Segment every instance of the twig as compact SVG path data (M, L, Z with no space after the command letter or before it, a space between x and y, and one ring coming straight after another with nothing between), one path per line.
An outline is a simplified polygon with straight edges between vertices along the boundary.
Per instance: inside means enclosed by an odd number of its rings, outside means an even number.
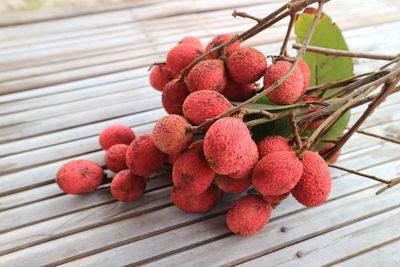
M305 51L305 49L309 43L312 35L315 29L317 22L321 16L323 5L324 7L324 1L319 2L318 9L310 27L304 40L302 48L297 53L295 62L292 65L286 74L280 79L274 83L268 88L242 103L235 107L213 118L206 120L203 124L191 128L194 132L198 132L200 128L203 129L211 124L217 120L221 118L229 116L237 112L246 106L255 102L262 97L266 95L270 92L276 88L288 78L296 67L298 63Z
M372 101L378 97L379 95L380 94L376 94L366 97L358 102L351 106L350 109L354 108L367 103ZM400 91L400 86L398 86L390 93L392 94L396 93Z
M310 52L322 54L330 56L342 56L356 58L366 58L370 59L387 60L393 60L399 57L399 55L389 56L391 55L383 55L368 53L362 53L354 52L343 50L332 49L319 47L312 46L308 46L306 50L308 52ZM301 46L298 44L294 44L291 46L295 49L300 49Z
M398 144L400 144L400 140L399 139L383 136L382 136L368 132L361 130L357 130L356 132L361 134L366 135L377 138L387 141L392 142Z
M385 100L387 96L391 94L391 92L395 89L397 84L400 80L400 72L399 72L396 77L394 81L385 84L385 85L382 89L380 94L377 98L372 101L368 107L362 115L357 121L350 129L347 133L342 136L340 140L332 150L327 154L325 159L328 160L333 157L333 156L347 141L358 129L361 125L368 117L369 115L373 113L376 108ZM397 68L400 70L400 63L397 63Z
M236 18L236 17L240 17L247 18L257 21L259 24L261 20L261 19L254 16L250 15L245 12L239 12L235 9L232 14L232 16Z
M289 114L289 119L291 126L293 138L294 142L295 141L297 148L296 150L298 151L302 151L302 146L303 146L301 138L299 134L298 127L294 119L294 114L292 113ZM302 159L302 152L298 153L298 157Z
M289 40L290 36L294 23L296 17L296 13L292 13L291 15L290 13L290 21L288 25L287 30L284 41L281 47L280 52L280 56L287 56L287 44Z
M264 110L255 110L245 109L245 108L240 111L240 113L242 113L244 115L256 114L261 115L269 119L275 118L276 117L275 114L269 112Z
M390 184L390 181L385 180L378 177L366 174L353 170L349 169L339 166L332 164L328 164L329 167L331 167L345 171L349 173L355 174L359 176L365 177L379 182L387 184Z
M394 185L400 184L400 178L394 178L396 179L392 179L389 184L388 184L384 187L378 190L375 194L377 195L385 191L390 188L396 186Z

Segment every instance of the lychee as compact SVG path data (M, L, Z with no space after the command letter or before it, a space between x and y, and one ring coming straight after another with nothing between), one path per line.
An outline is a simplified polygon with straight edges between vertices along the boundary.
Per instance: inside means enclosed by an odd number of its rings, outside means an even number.
M201 90L211 90L215 91L220 92L224 89L227 83L227 74L224 65L223 61L218 59L202 60L192 68L189 73L185 78L185 82L187 85L189 91L193 92Z
M223 44L231 40L234 36L231 34L223 34L213 38L207 45L206 48L206 52L210 51L210 50ZM229 45L226 49L226 55L227 57L240 48L240 43L241 42L237 41ZM208 59L215 59L219 58L220 55L219 55L218 51L207 56Z
M330 190L332 181L329 169L326 163L322 157L317 153L309 151L305 151L303 155L303 172L301 178L297 184L291 192L298 202L308 207L313 207L318 206L324 203L327 199L329 195Z
M167 154L167 162L172 165L176 162L176 160L183 154L181 153L178 153L174 154Z
M141 197L144 193L145 188L146 184L146 179L143 177L135 175L129 170L123 170L117 173L112 180L110 187L111 194L116 200L123 201L132 201Z
M61 190L69 194L81 194L93 191L100 185L104 177L103 169L97 164L91 161L87 160L72 160L63 165L59 170L56 177L56 181Z
M246 84L253 83L261 78L264 74L266 70L267 66L267 62L265 56L259 51L253 48L241 48L230 55L227 60L227 68L230 75L234 82L241 84Z
M263 228L265 224L269 221L270 216L272 212L272 206L263 200L260 196L256 195L247 195L242 197L235 201L229 210L226 216L226 223L228 227L233 233L245 236L253 234Z
M190 36L186 36L188 37L184 37L179 43L180 44L190 44L198 46L200 48L202 48L202 44L200 40L198 38Z
M238 193L245 192L251 184L251 177L246 178L242 179L233 179L228 176L217 175L215 178L216 183L219 188L224 192L229 193Z
M332 164L333 164L337 161L340 156L341 152L341 150L339 150L326 162ZM336 145L334 144L330 144L330 145L320 151L319 150L319 154L323 157Z
M147 176L160 168L164 164L165 154L158 149L154 143L150 134L146 134L137 138L129 145L127 149L126 156L127 165L133 174L140 176Z
M109 170L110 170L116 173L120 171L128 168L126 164L126 153L128 146L124 144L118 144L109 148L106 152L104 160L105 164Z
M173 166L172 175L174 186L176 188L182 189L187 194L200 194L209 188L215 177L215 172L211 170L207 162L204 157L203 153L203 149L200 147L195 147L185 151L176 161Z
M269 154L272 153L284 151L292 151L291 147L286 139L281 136L267 136L258 143L258 147L259 157L260 159Z
M231 117L225 117L213 123L207 132L204 139L204 154L211 168L217 173L222 175L226 175L237 171L245 165L249 149L249 143L251 139L250 133L246 125L239 119Z
M185 100L183 104L183 114L191 123L195 125L199 125L203 123L208 119L212 118L223 113L232 108L232 105L224 96L217 92L209 90L202 90L190 94Z
M254 85L255 84L239 84L229 81L228 82L225 88L221 93L222 94L229 100L234 101L244 101L250 98L255 94Z
M186 43L184 44L180 44L171 49L168 53L167 56L166 62L169 69L174 77L177 77L184 68L188 65L196 58L202 55L204 50L195 45Z
M155 125L153 129L153 135L152 137L155 144L162 152L169 154L175 154L183 151L189 146L192 141L193 133L189 129L190 125L184 117L177 115L169 115L160 119Z
M298 66L300 69L303 75L303 89L301 94L303 95L307 90L310 82L310 70L305 60L301 59L300 60L298 63Z
M280 203L290 195L290 192L287 192L287 193L280 195L275 196L269 195L262 195L262 198L266 201L271 204L278 204Z
M263 195L271 195L275 196L287 193L295 187L301 176L303 171L303 166L302 164L294 152L283 151L269 154L262 158L256 165L253 171L252 182L256 190Z
M295 103L299 98L302 95L304 84L302 71L297 66L293 71L289 77L281 84L272 91L267 94L270 100L277 104L286 105ZM268 67L264 75L264 89L268 89L271 85L279 80L288 72L292 65L292 63L285 61L279 61L274 64Z
M101 132L100 131L99 140L100 146L105 150L109 149L112 146L118 144L124 144L129 145L136 137L135 133L128 127L123 125L113 125L108 127Z
M165 63L163 64L157 64L153 66L149 77L150 84L153 88L157 90L162 91L164 87L169 81L173 79L173 75L172 74L168 69Z
M253 140L250 140L249 146L250 144L249 151L247 157L248 158L245 158L246 163L237 171L233 173L229 174L229 177L235 179L242 179L250 177L257 162L258 162L259 156L257 145Z
M211 210L215 206L219 200L221 196L221 192L219 188L215 185L211 185L207 190L200 194L196 195L186 194L186 192L181 189L173 188L171 192L171 199L174 204L183 211L195 213L204 212Z
M166 84L162 93L162 104L166 112L170 114L175 114L182 115L183 113L182 108L184 101L186 98L190 93L187 88L184 82L177 80L179 79L174 79Z
M199 148L203 149L204 140L202 139L198 139L200 140L197 140L190 144L190 147L189 145L188 149L195 148Z

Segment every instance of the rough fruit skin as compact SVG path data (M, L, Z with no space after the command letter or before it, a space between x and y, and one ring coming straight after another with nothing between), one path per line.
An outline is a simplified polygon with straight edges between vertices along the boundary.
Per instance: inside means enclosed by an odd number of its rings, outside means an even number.
M182 115L183 113L182 108L184 101L186 98L190 93L187 88L184 82L180 82L178 79L174 79L166 84L162 93L162 104L166 112L170 114L175 114Z
M259 158L261 159L262 158L271 153L279 152L284 151L292 151L291 147L286 139L281 136L267 136L258 143Z
M306 62L302 59L300 59L300 61L298 63L298 69L299 67L303 75L303 86L302 95L307 91L310 81L310 70Z
M202 48L202 44L200 40L198 38L190 36L186 36L188 37L184 37L179 43L180 44L190 44L195 45L200 48Z
M215 176L215 171L211 170L207 162L204 157L203 153L203 149L199 147L195 147L185 151L176 161L174 164L172 172L172 177L175 188L182 189L187 194L192 194L197 195L202 193L209 188L213 181Z
M198 46L191 44L185 43L183 44L179 44L173 48L168 52L166 61L167 65L171 72L174 77L178 76L183 69L193 61L197 57L202 55L204 51L200 48Z
M269 154L261 159L256 165L253 171L252 182L256 190L262 195L270 195L277 196L288 192L294 188L302 176L303 168L302 164L294 152L283 151Z
M333 164L337 161L340 156L341 152L341 150L339 150L331 157L332 158L328 160L327 163ZM330 149L331 149L336 145L334 144L330 144L329 146L325 148L320 151L319 152L319 153L323 158L324 154L328 153Z
M245 236L253 234L263 228L265 224L269 221L270 216L272 212L272 206L263 200L260 196L256 195L247 195L242 197L235 201L229 210L226 217L226 223L228 227L233 233Z
M111 182L110 189L112 195L116 200L123 201L132 201L137 199L141 197L144 193L145 188L146 184L146 179L143 177L135 175L129 170L122 170L115 175Z
M245 192L251 184L251 177L250 177L243 179L233 179L228 176L217 175L215 178L216 183L219 188L224 192L229 193L238 193Z
M171 199L174 204L179 208L184 211L193 213L206 212L212 209L216 205L219 200L221 196L221 192L219 188L215 185L211 185L207 190L202 193L198 195L194 195L188 194L183 190L175 188L172 189L171 194Z
M272 195L266 196L268 195L262 195L262 198L266 201L271 204L278 204L280 203L290 195L290 192L288 192L286 193L281 195L275 196L270 196Z
M229 41L233 38L233 34L223 34L213 38L207 45L206 48L206 52L207 52L216 47ZM240 43L241 42L237 41L227 47L226 52L226 56L228 57L234 52L240 48ZM214 52L207 56L208 59L216 59L220 56L218 52Z
M128 146L124 144L118 144L109 148L106 152L104 160L105 164L109 170L110 170L116 173L120 171L128 168L126 164L126 153Z
M164 87L169 81L173 79L173 75L172 74L168 69L166 64L162 64L158 64L152 67L152 69L149 78L150 85L155 89L161 91L162 91Z
M112 146L118 144L124 144L129 145L136 137L135 133L128 127L123 125L113 125L108 127L101 132L100 131L99 139L99 143L102 148L102 149L106 150L110 148Z
M100 185L104 177L103 169L97 164L91 161L87 160L72 160L63 165L59 170L56 177L56 181L61 190L69 194L81 194L93 191Z
M165 153L170 154L174 154L179 153L186 149L190 144L193 138L193 134L187 130L190 125L184 117L177 115L169 115L160 119L156 124L153 129L153 140L158 149Z
M251 139L250 133L246 125L239 119L231 117L225 117L213 123L205 135L203 149L204 147L204 154L210 166L217 174L226 175L237 171L246 164L246 158L249 148L249 143Z
M202 60L192 68L189 73L185 78L185 82L190 92L195 92L201 90L211 90L219 92L223 91L227 84L227 74L224 65L223 61L218 59Z
M176 160L183 154L181 153L176 153L178 154L174 154L168 155L167 153L167 162L172 165L176 162Z
M324 203L327 199L329 195L330 190L332 181L329 169L323 158L317 153L309 151L305 151L303 155L303 163L304 169L301 178L296 186L292 191L292 195L296 198L296 200L305 206L309 207L313 207L318 206Z
M244 101L250 98L255 94L254 85L255 84L239 84L229 81L225 88L221 93L222 94L229 100L234 101Z
M183 114L192 124L197 125L204 123L206 119L212 118L223 113L229 109L232 108L232 104L221 94L217 92L209 90L202 90L190 94L185 100L183 104Z
M261 78L264 74L267 67L267 62L265 56L259 51L253 48L241 48L230 55L227 60L227 68L230 75L234 82L241 84L246 84L253 83Z
M293 71L291 75L281 84L272 91L267 94L270 100L277 104L286 105L295 103L302 94L303 89L304 85L303 79L303 75L300 68L296 67ZM279 61L274 64L268 67L264 75L264 89L268 88L275 82L282 78L288 71L291 67L292 63L285 61Z
M199 148L203 149L204 140L200 139L201 140L194 141L188 148L188 149L195 148Z
M255 166L258 161L259 157L257 145L252 139L249 144L250 146L248 154L248 155L246 159L246 163L242 166L242 168L237 171L233 173L229 174L229 177L233 179L243 179L251 177L253 170Z
M146 134L137 138L129 145L127 149L126 156L127 165L133 174L140 176L147 176L157 170L162 166L164 162L165 154L158 149L154 143L150 134Z

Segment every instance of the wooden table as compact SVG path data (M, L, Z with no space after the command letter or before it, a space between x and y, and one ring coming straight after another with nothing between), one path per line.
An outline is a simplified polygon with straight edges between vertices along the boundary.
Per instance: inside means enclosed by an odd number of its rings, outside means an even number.
M266 266L306 266L338 264L344 266L400 266L400 186L378 196L374 193L383 186L374 181L332 168L334 179L329 201L325 205L315 208L304 208L291 197L275 210L269 224L258 234L249 237L233 236L225 225L225 214L232 200L226 197L213 211L203 214L187 214L173 206L169 197L171 181L168 176L149 181L145 195L139 200L129 204L113 201L107 186L89 195L77 196L63 194L54 182L57 169L70 159L85 158L102 164L104 154L97 142L99 132L107 126L118 123L128 125L139 135L150 132L156 120L165 115L161 105L159 92L149 87L147 67L156 61L163 61L167 50L186 35L199 36L204 43L217 34L240 32L252 25L252 21L229 17L235 8L261 17L280 5L283 1L265 0L169 1L153 0L93 9L80 9L0 17L0 57L0 266L31 266L63 264L73 266L111 266L148 264L154 266L213 266L217 265ZM351 50L397 54L400 50L400 1L331 0L324 10L334 18L343 31ZM365 132L395 139L391 141L364 134L355 134L345 147L338 165L387 179L400 176L400 144L400 93L390 97L362 127ZM276 54L285 32L286 20L243 44L256 47L266 54ZM382 65L382 61L356 60L356 73L373 70ZM365 107L353 111L353 123Z

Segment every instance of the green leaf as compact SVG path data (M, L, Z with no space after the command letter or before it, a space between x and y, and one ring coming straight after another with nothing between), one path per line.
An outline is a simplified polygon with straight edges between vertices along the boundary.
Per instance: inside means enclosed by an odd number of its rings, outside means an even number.
M288 117L284 117L276 120L255 126L251 129L253 135L253 139L257 142L258 142L267 136L279 135L285 137L283 138L288 138L291 134L291 126Z
M310 68L311 75L310 82L310 86L320 85L328 82L339 81L354 76L353 71L353 62L350 57L328 56L310 52L306 52L303 57ZM344 38L337 24L333 23L331 18L327 15L323 14L318 22L309 45L314 46L343 50L348 50L348 48ZM312 8L307 8L304 12L297 17L294 26L296 37L296 42L301 43L303 42L309 28L315 15L316 10ZM333 88L324 93L325 95L330 94L339 88Z

